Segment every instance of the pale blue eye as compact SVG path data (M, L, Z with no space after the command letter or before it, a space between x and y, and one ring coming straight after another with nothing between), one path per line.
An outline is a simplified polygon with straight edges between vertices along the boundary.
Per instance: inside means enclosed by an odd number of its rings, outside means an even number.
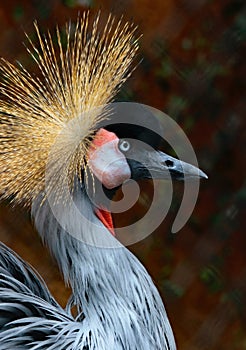
M126 140L121 140L119 143L119 147L120 151L125 152L129 151L131 147L130 142Z

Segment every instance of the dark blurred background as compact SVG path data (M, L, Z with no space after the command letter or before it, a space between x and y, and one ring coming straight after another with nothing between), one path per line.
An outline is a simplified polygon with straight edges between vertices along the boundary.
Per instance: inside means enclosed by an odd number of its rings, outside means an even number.
M170 212L159 229L148 238L130 248L143 262L153 277L163 297L176 337L178 348L182 350L246 349L246 250L245 217L246 213L245 160L245 111L246 5L244 0L129 0L117 1L76 0L24 1L13 0L0 3L0 55L12 62L19 61L27 68L33 70L33 65L23 45L25 41L24 31L33 37L33 22L36 18L42 30L54 30L57 23L62 27L69 19L76 20L79 11L89 8L94 13L101 9L103 18L110 12L119 17L123 14L125 18L137 24L139 28L138 32L143 34L139 56L141 62L118 96L120 101L134 101L150 105L165 112L177 121L187 134L195 150L200 166L209 176L208 180L202 182L199 197L194 211L189 221L178 234L170 234L171 227L182 198L182 184L174 185L175 192ZM29 213L20 208L10 208L7 203L0 203L0 238L37 269L44 278L54 296L64 305L70 293L69 289L65 288L55 264L42 244L30 221ZM144 211L148 201L143 193L135 210L115 220L120 224L130 222Z

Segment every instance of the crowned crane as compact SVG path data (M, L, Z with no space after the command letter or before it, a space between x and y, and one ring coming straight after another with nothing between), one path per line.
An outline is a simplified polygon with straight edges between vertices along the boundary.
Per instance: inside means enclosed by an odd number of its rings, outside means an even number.
M1 119L0 142L0 181L1 197L30 207L35 226L57 262L65 280L72 287L72 297L66 309L61 308L49 292L45 284L35 271L4 244L0 244L0 349L119 350L175 350L175 342L162 300L148 273L135 256L118 241L109 208L93 200L93 196L102 186L108 198L112 198L116 189L131 178L136 180L150 177L165 178L169 172L174 178L181 179L184 174L191 177L205 177L204 173L195 167L168 156L156 149L159 142L154 132L142 127L107 122L116 114L109 105L121 85L129 75L129 68L139 45L134 38L135 29L128 23L116 22L110 15L103 29L99 24L99 14L90 26L90 14L84 13L77 21L75 27L70 24L66 27L65 45L57 28L55 44L50 33L43 37L35 23L38 45L34 45L29 37L29 51L39 68L40 76L32 75L22 67L17 67L2 58L0 66L2 79L0 109ZM131 142L131 138L150 143L151 149L144 149ZM93 189L90 196L87 190L89 183ZM71 310L74 304L77 308L76 316ZM153 171L151 175L148 169L149 165Z

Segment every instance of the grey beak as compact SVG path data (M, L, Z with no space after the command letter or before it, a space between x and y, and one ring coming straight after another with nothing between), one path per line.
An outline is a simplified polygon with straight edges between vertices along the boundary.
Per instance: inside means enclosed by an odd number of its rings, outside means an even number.
M137 160L128 159L128 162L131 168L132 176L133 179L149 178L158 179L170 179L170 177L176 180L204 178L207 179L208 177L204 172L195 166L175 158L162 152L158 151L149 151L145 150L138 154Z
M203 178L207 179L208 177L204 172L195 166L175 158L162 152L155 152L152 159L156 161L156 166L152 167L155 175L155 172L157 177L161 176L161 178L165 178L165 175L171 176L172 178L177 180L197 178ZM162 172L162 177L161 175Z

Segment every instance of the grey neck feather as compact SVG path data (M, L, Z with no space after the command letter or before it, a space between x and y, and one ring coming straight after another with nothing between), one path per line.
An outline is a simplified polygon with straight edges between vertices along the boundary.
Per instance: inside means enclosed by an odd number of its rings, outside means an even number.
M82 309L85 316L83 320L83 337L87 337L91 349L107 350L111 349L118 350L151 350L172 350L176 349L172 331L161 298L148 273L135 256L131 253L112 236L95 215L93 205L82 188L73 196L73 204L51 206L51 200L42 201L42 196L33 203L32 214L38 231L42 238L48 246L57 261L66 281L71 285L75 303Z

